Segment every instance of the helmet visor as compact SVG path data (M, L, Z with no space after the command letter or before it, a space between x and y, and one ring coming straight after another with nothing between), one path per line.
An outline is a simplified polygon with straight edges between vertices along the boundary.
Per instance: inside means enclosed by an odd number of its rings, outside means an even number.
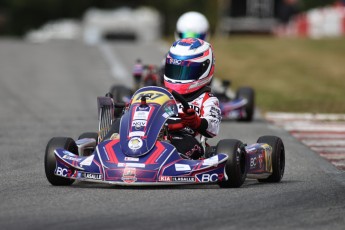
M169 78L175 80L197 80L205 73L208 68L209 64L209 60L207 60L201 63L194 63L186 62L189 64L185 65L177 65L166 63L165 68L165 75Z
M179 32L178 34L180 38L180 39L187 38L198 38L204 40L205 40L206 36L206 33L202 33L186 32Z

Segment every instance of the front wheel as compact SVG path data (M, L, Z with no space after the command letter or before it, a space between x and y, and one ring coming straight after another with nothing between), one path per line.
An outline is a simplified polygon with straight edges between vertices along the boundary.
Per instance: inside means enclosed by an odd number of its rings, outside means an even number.
M45 173L48 180L52 185L59 186L71 185L74 181L74 180L57 176L54 174L56 167L56 160L54 151L58 148L62 148L74 154L78 155L78 148L76 144L72 138L64 137L53 137L48 143L46 147L45 154L44 164L45 168Z
M228 180L219 182L219 186L223 188L237 188L241 186L245 181L247 172L246 173L245 158L245 152L241 150L243 144L241 141L234 139L226 139L222 140L217 144L216 151L217 154L222 153L226 154L228 157L225 167L225 171L228 178Z
M268 178L264 179L258 179L259 182L280 182L283 177L285 168L285 150L284 145L281 139L281 138L274 136L261 136L257 141L257 143L266 143L272 147L272 154L271 158L272 162L272 173Z

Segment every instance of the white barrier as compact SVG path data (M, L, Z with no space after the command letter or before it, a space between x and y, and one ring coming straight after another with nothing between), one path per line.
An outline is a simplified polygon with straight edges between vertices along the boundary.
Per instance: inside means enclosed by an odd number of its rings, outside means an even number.
M340 37L345 35L345 6L331 6L329 7L317 8L295 16L285 28L280 28L276 30L276 34L279 36L306 37L310 37L315 39L327 37Z

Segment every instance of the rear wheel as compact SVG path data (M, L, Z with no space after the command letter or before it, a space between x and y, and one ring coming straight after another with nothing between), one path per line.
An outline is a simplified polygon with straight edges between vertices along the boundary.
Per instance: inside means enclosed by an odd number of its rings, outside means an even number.
M78 155L78 149L76 144L72 138L66 137L53 137L48 143L46 147L44 163L45 167L45 173L48 180L52 185L60 186L67 185L71 185L74 181L74 180L57 176L54 174L56 167L56 160L54 150L58 148L62 148L71 152L74 154Z
M264 179L258 179L259 182L280 182L283 177L285 168L285 150L284 145L281 139L281 138L274 136L261 136L257 141L257 143L266 143L272 147L272 159L271 157L272 163L272 173L268 178Z
M247 175L245 164L245 152L241 150L241 146L244 144L240 141L235 139L226 139L222 140L217 144L216 151L217 154L222 153L226 154L228 157L225 167L225 171L228 177L228 180L219 182L219 186L223 188L237 188L241 186L244 182L246 178L246 173Z
M236 93L236 99L240 99L243 98L247 99L247 103L245 106L245 116L241 118L238 119L238 121L244 121L248 122L252 121L254 113L255 105L255 100L254 102L255 96L254 90L250 87L240 87Z

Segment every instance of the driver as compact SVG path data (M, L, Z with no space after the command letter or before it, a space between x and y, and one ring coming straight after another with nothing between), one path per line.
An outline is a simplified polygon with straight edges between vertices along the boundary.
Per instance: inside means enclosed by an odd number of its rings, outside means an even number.
M198 159L205 153L200 143L196 138L206 137L211 138L217 135L219 131L219 127L221 120L221 112L218 99L212 94L209 85L213 77L215 66L215 60L212 47L208 42L195 38L184 38L173 43L167 55L165 63L164 82L165 87L170 91L174 90L180 94L188 101L190 108L184 110L181 103L178 104L179 112L179 117L175 119L170 119L168 127L171 132L171 142L177 149L180 153L191 159Z
M180 16L176 24L175 39L176 40L184 38L199 38L206 41L208 40L209 30L209 23L206 17L202 14L198 12L192 11L184 13Z
M171 92L174 90L183 96L189 104L190 109L183 109L182 103L178 102L179 116L175 118L171 118L167 121L170 136L170 140L180 154L186 158L193 159L198 159L204 155L204 149L200 142L202 138L212 138L218 134L221 120L221 112L218 99L212 94L209 84L213 77L215 65L215 60L212 47L209 43L200 39L192 38L185 38L174 42L169 51L165 60L164 85ZM113 133L118 135L119 129L120 119L113 123L110 132L103 139L112 138Z
M175 39L176 41L180 39L187 38L197 38L201 39L205 41L208 41L209 35L209 23L206 17L202 14L198 12L194 11L190 11L181 15L178 19L176 24L176 28L174 33ZM160 67L160 75L161 81L164 81L164 75L165 61L165 57L162 64Z

